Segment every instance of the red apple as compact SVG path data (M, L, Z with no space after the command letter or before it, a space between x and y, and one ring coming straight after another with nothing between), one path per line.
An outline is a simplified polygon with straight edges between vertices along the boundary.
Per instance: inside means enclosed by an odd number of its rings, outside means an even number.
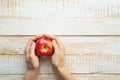
M52 40L49 38L45 36L41 36L43 37L37 39L36 42L36 54L39 56L48 56L52 55L53 51L53 49Z

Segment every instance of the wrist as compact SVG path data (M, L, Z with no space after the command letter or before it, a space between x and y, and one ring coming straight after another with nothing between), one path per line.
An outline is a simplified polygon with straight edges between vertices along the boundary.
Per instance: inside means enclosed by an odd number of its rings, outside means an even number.
M27 75L28 74L32 76L33 74L33 76L37 76L39 72L39 68L34 68L36 69L31 69L27 71Z
M38 75L38 73L36 71L28 70L23 79L24 80L36 80Z
M61 67L57 67L57 71L60 73L63 73L61 72L65 71L65 67L63 66L59 66Z

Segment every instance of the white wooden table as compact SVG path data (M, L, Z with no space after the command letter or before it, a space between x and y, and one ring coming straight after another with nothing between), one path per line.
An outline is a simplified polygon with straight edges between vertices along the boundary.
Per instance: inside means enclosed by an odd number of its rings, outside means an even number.
M44 33L55 35L60 38L60 39L64 44L66 49L65 56L65 64L64 64L71 73L75 76L77 80L120 80L120 1L118 0L63 0L0 0L0 80L22 80L23 77L27 69L26 64L24 52L24 48L25 48L27 42L32 36ZM50 57L46 60L42 59L38 80L55 80L55 77L51 67L50 61Z

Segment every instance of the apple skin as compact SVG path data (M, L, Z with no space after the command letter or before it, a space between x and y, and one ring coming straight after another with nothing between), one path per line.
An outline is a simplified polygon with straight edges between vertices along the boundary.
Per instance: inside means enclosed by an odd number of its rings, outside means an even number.
M39 56L49 56L53 54L53 49L52 40L49 38L45 36L41 36L43 37L37 39L36 42L36 54Z

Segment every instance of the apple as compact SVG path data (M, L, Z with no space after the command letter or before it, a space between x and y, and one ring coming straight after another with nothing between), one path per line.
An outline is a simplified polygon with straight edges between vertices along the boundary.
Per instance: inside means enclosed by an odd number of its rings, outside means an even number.
M45 36L43 36L39 38L36 40L36 54L39 56L48 56L52 55L53 51L52 39L49 38Z

